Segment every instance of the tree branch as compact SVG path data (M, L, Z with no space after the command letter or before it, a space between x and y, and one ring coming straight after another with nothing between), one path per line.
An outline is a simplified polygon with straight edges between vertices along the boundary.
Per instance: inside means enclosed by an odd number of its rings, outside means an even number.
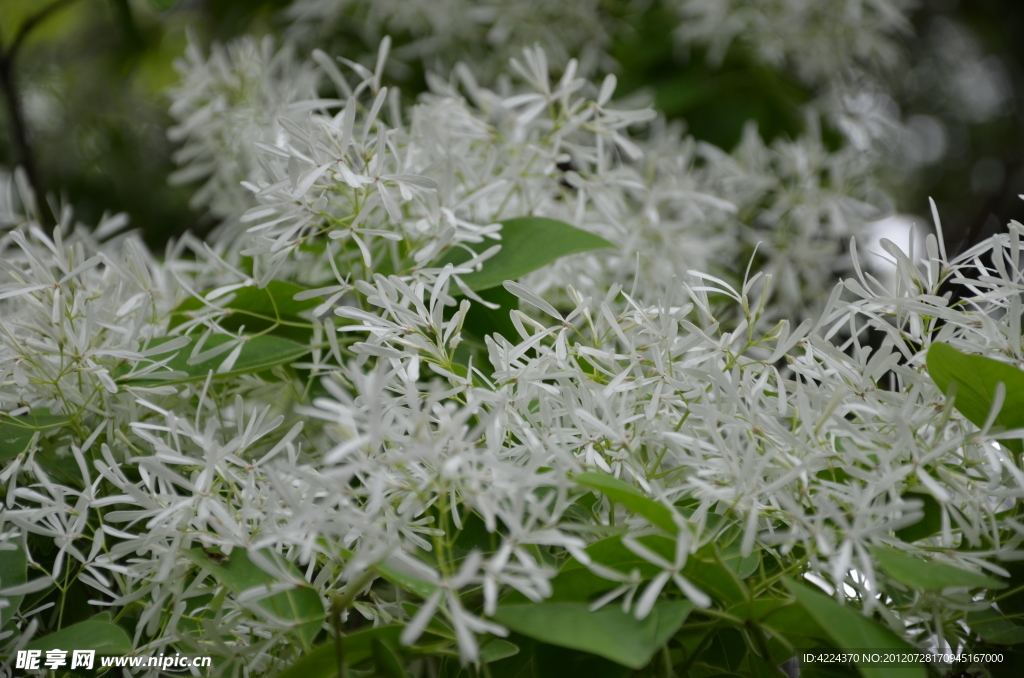
M26 39L35 28L56 12L78 1L79 0L57 0L29 17L20 27L16 35L9 48L2 53L1 60L13 63L18 52Z
M13 70L13 63L6 59L0 59L0 90L2 90L10 126L10 135L17 162L24 170L29 183L36 196L37 205L44 199L41 182L39 177L24 118L20 95ZM44 219L43 213L38 218ZM45 211L40 209L41 213Z
M16 75L15 62L19 52L31 32L53 14L79 0L57 0L29 17L19 28L10 45L5 50L0 45L0 89L4 97L11 130L12 143L19 163L23 168L30 184L36 196L37 204L43 205L45 201L45 187L42 183L31 144ZM38 216L49 230L54 224L45 209L41 208Z

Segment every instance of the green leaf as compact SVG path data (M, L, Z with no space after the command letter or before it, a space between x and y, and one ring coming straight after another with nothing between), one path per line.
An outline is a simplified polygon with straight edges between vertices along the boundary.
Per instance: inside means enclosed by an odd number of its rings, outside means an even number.
M244 325L248 333L253 334L274 328L271 333L303 343L307 343L312 334L312 323L302 315L323 302L317 298L295 301L294 296L308 289L288 282L274 280L264 288L252 287L243 287L212 303L227 310L227 314L219 319L218 324L225 329L236 332ZM171 314L168 329L173 329L192 318L198 310L204 316L207 304L195 297L190 297L180 304Z
M777 662L769 662L752 652L748 652L746 655L745 665L747 673L753 678L787 678L787 674L782 671L778 665L785 661L789 656Z
M652 572L656 574L661 570L655 566L651 565L624 546L621 541L621 537L616 535L599 540L586 547L585 551L591 559L596 561L605 566L618 569L623 572L628 572L638 565L647 564L654 568ZM636 539L641 544L670 561L674 559L676 543L674 539L661 535L648 535ZM571 557L562 568L562 572L566 572L579 569L585 569L585 565Z
M35 639L27 644L25 650L48 650L58 648L62 650L93 650L102 655L126 655L132 652L133 646L131 639L122 628L110 622L108 613L70 626L45 636Z
M307 648L319 632L325 618L324 607L317 592L308 585L297 584L294 588L269 595L259 601L259 605L278 618L293 623L296 634ZM235 547L229 556L216 553L207 553L200 549L192 549L183 552L190 560L209 572L223 585L236 594L262 587L267 587L280 581L253 563L245 549ZM272 551L263 550L261 555L275 562L276 566L292 573L295 579L301 579L301 575L292 563Z
M498 309L492 309L473 301L463 323L463 333L477 338L482 342L483 338L495 334L499 334L514 343L518 343L519 336L510 317L510 312L519 308L519 299L500 285L479 292L479 296L485 301L499 305Z
M348 634L343 637L345 663L349 666L357 665L372 658L373 654L372 644L376 640L393 646L398 643L403 627L399 625L389 625L359 631ZM306 653L303 657L280 673L276 678L336 678L338 671L335 643L333 639Z
M739 603L747 599L748 592L744 584L733 568L729 567L715 551L715 543L710 543L688 558L682 572L684 576L697 586L717 599L729 604Z
M770 615L778 610L791 604L791 601L779 598L758 597L748 601L744 601L733 606L728 609L728 613L741 619L750 621L759 622L765 619Z
M476 246L478 254L498 243L502 250L482 264L482 270L462 276L462 280L475 292L499 286L507 280L515 280L564 256L592 250L615 247L611 243L600 237L560 221L541 217L521 217L502 221L501 241L486 240ZM463 248L454 248L434 265L443 267L447 263L460 264L472 258Z
M508 638L520 648L520 652L510 657L487 664L487 673L493 678L627 678L638 675L628 668L604 658L593 654L540 642L513 632ZM468 672L464 672L459 678L466 678Z
M649 522L674 535L678 533L679 529L673 517L673 511L666 506L651 499L630 485L609 475L601 473L588 472L577 475L574 479L579 484L597 490L613 501L621 504L631 511L646 518Z
M167 373L162 379L160 371L142 378L132 379L123 373L118 375L119 380L130 385L148 386L162 384L179 384L205 380L211 370L214 374L214 378L222 378L266 371L278 365L290 363L309 353L309 347L280 337L269 335L246 337L244 345L239 356L230 370L223 372L217 372L221 365L230 352L229 350L206 361L193 365L188 364L192 349L192 342L178 350L177 354L168 362L167 367L173 374ZM203 346L203 351L217 347L231 340L232 338L221 335L210 337Z
M373 566L373 568L381 577L407 591L411 592L424 599L428 598L433 594L436 589L436 585L426 581L401 572L383 563Z
M38 409L17 417L12 417L4 413L0 413L0 462L13 458L27 451L34 435L38 431L45 433L56 429L69 423L68 417L64 415L52 415L48 409Z
M480 647L480 653L481 662L486 664L502 660L516 655L520 652L520 648L515 644L499 638L492 638Z
M816 621L840 649L853 651L868 649L880 651L889 650L913 652L914 648L890 630L866 618L856 611L840 604L828 596L800 582L787 578L785 584L800 606ZM885 678L892 675L892 667L861 662L856 666L864 678ZM909 678L924 678L927 674L921 663L901 665L900 677Z
M500 606L494 616L495 620L512 630L545 643L588 652L608 659L633 669L640 669L650 663L652 657L680 628L693 607L688 601L659 600L645 620L638 620L614 604L591 612L586 603L548 603Z
M757 571L760 563L760 550L754 550L746 556L743 556L739 545L734 544L722 551L720 556L721 562L733 572L741 580L748 578Z
M375 667L377 674L385 678L406 678L404 669L401 661L390 646L386 643L376 638L371 640L370 645Z
M1009 575L1006 581L1010 590L999 597L999 607L1003 612L1020 617L1024 617L1024 562L1017 561L1000 563L1008 571Z
M871 551L876 560L889 576L898 582L912 589L926 591L932 590L936 591L952 587L996 589L1004 588L1005 584L999 580L988 576L968 571L945 563L928 560L905 554L889 548L875 547Z
M10 544L16 547L12 550L8 549L0 550L0 590L22 585L28 581L28 562L27 555L22 547L11 542ZM24 596L18 595L16 596L0 596L0 599L7 601L7 605L0 608L0 631L19 609Z
M1006 393L1003 405L993 424L1005 430L1024 428L1024 371L1005 363L981 356L965 354L944 343L934 343L929 349L927 357L927 367L932 378L941 390L948 394L952 385L956 385L954 406L973 423L980 427L985 424L993 405L997 384L1004 383ZM1016 439L1001 441L1016 454L1024 453L1024 442Z
M916 499L923 502L922 508L923 516L918 522L895 531L895 536L905 542L910 543L930 537L936 534L941 530L942 520L942 512L941 505L931 494L923 492L908 492L903 495L902 499Z
M744 559L726 560L718 556L715 543L703 547L689 557L681 573L696 586L717 599L729 604L745 601L748 593L738 575L729 565L743 565L749 568L749 562L744 563ZM574 559L569 559L558 574L551 582L553 590L552 601L590 601L598 595L615 587L615 583L594 574ZM661 572L660 568L648 562L625 547L617 535L594 542L584 550L596 562L624 573L637 569L643 579L649 579ZM661 535L649 535L637 539L641 544L669 561L674 560L676 543L674 539ZM518 603L521 599L514 595L510 598Z
M813 639L823 641L827 641L830 637L824 628L803 607L787 600L784 604L768 611L763 620L764 626L778 632L790 639L798 638L795 643L809 646L815 644L812 642L808 644L807 640ZM754 608L753 612L757 612L757 608Z
M980 636L985 642L1001 645L1011 645L1024 643L1024 627L1015 623L996 609L990 608L985 610L971 612L967 614L966 622L972 631Z
M747 645L740 631L734 628L721 628L715 633L707 647L696 661L730 672L738 671L747 654Z

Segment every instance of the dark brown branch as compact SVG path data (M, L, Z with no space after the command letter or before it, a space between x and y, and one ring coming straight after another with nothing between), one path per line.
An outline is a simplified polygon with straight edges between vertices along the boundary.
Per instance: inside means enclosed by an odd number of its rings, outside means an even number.
M25 41L34 29L56 12L79 0L56 0L54 2L32 15L20 26L11 43L6 49L0 48L0 90L4 96L10 127L10 134L17 161L21 165L36 196L37 204L41 205L45 204L45 187L42 182L35 159L25 118L15 68L16 59ZM47 228L52 228L53 222L46 210L40 209L39 217Z
M3 51L1 59L5 61L13 62L23 43L35 28L56 12L78 1L79 0L57 0L31 16L21 25L16 35L9 48Z
M9 122L11 140L17 161L23 169L36 197L37 205L43 199L42 188L28 134L12 62L6 59L0 59L0 89L3 93Z

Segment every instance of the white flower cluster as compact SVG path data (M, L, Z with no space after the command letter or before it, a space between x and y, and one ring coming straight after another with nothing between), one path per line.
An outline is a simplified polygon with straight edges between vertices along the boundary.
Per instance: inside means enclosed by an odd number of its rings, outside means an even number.
M853 70L873 71L894 66L901 60L900 40L911 33L908 14L915 4L912 0L680 0L676 3L682 20L677 30L680 39L686 43L700 43L708 46L712 61L721 61L733 40L741 42L765 63L788 67L804 81L814 85L824 84Z
M310 64L296 60L289 47L278 51L270 35L259 41L247 36L223 46L214 46L208 58L203 55L191 34L185 55L175 63L182 79L172 94L173 102L169 112L178 122L168 133L173 142L183 142L173 157L182 168L170 176L172 183L204 182L191 198L193 207L208 207L214 216L225 219L245 209L247 193L239 186L242 180L260 175L254 142L276 143L282 133L281 120L306 112L303 102L317 98L319 72Z
M669 590L705 608L715 600L681 573L689 557L716 538L722 520L736 525L742 555L764 548L883 616L900 634L945 639L966 610L987 606L957 592L894 599L881 596L872 547L931 554L968 570L1000 571L999 559L1020 558L1021 524L997 514L1024 497L1024 474L994 433L963 420L926 372L924 358L935 341L1021 364L1020 225L951 261L933 235L922 259L885 244L899 283L890 291L859 268L854 239L846 255L833 243L849 241L880 199L862 154L827 151L817 137L766 145L751 128L733 155L694 141L647 111L612 107L613 75L597 85L577 76L575 61L552 79L543 49L527 49L493 90L458 68L407 111L385 84L386 40L373 70L346 60L354 79L321 53L313 67L254 43L192 60L178 106L189 171L210 178L201 201L235 213L210 245L183 238L158 260L114 217L90 233L64 219L50 239L4 181L0 191L0 405L4 427L36 416L38 432L0 470L4 494L0 534L29 553L43 539L58 549L51 565L34 564L32 588L87 586L91 604L135 621L135 651L190 651L217 656L222 675L270 675L304 651L287 636L327 625L324 616L299 619L268 611L268 596L310 589L330 609L341 597L373 624L403 623L402 643L447 627L465 663L480 659L479 635L506 633L491 617L506 593L537 602L550 596L557 559L568 555L614 584L598 605L618 596L640 618ZM486 304L466 281L500 254L504 220L525 215L558 219L609 240L615 247L569 258L503 287L522 306L507 315L515 332L490 335L468 352L467 317ZM674 558L655 553L640 540L666 527L590 492L576 480L582 471L618 478L671 515ZM583 550L617 525L629 528L623 545L659 571L649 582L606 567ZM229 592L210 563L247 560L275 578L274 586ZM4 652L23 647L54 612L52 602L20 609ZM942 525L933 535L904 541L895 532L920 520L926 505L937 505ZM230 177L244 178L252 201L236 203ZM319 79L333 83L338 99L312 96ZM244 308L244 298L267 300L267 307Z
M518 56L524 47L539 45L560 65L576 57L588 75L611 62L607 50L611 42L611 31L622 26L608 26L609 18L598 0L570 0L554 3L537 0L485 0L481 3L462 0L385 0L378 2L359 0L296 0L284 10L289 38L306 45L323 45L342 33L349 33L370 49L388 34L402 38L402 47L397 50L395 68L402 72L411 64L421 63L430 68L448 70L459 60L472 65L478 77L494 77L503 71L509 59Z
M402 237L433 245L416 249L417 267L424 267L445 248L494 236L494 222L521 214L557 218L596 234L618 246L618 253L572 259L529 281L541 291L570 279L586 294L603 295L612 282L627 283L638 270L637 286L652 300L659 298L675 276L712 266L735 282L760 242L759 256L782 278L773 317L785 317L819 305L826 282L851 269L842 244L888 210L888 198L874 186L874 156L851 147L827 151L812 118L810 135L766 146L752 126L733 155L684 135L678 126L664 124L650 109L624 109L610 105L617 79L608 75L598 88L578 76L576 62L570 61L561 77L552 82L545 52L530 48L511 64L522 85L486 89L462 66L449 79L429 78L430 91L406 113L395 91L382 85L390 41L385 40L373 71L346 61L362 82L354 88L331 59L315 52L315 61L338 91L338 98L295 101L287 108L306 112L277 119L272 144L269 129L236 138L256 150L256 158L221 151L224 120L191 126L189 148L205 147L210 157L224 158L213 176L245 179L259 205L224 228L231 240L245 227L256 237L244 254L263 258L266 278L307 242L325 234L341 248L351 241L366 271L381 257L391 257ZM310 253L297 267L299 279L317 286L332 274L309 263ZM218 70L219 56L190 78L208 83L198 72ZM188 165L181 171L208 171L204 163ZM437 277L428 266L418 273ZM235 113L249 120L257 113Z
M813 107L843 131L850 142L862 150L881 141L884 148L909 138L883 82L907 59L902 43L913 33L908 13L916 6L913 0L671 0L613 3L582 0L554 3L495 0L448 0L444 3L428 2L297 0L285 10L289 37L304 45L322 45L341 34L371 47L387 34L401 36L399 63L420 63L431 69L446 71L459 62L470 64L478 77L491 79L503 72L505 63L523 48L538 45L552 55L554 64L564 64L571 57L577 58L586 77L619 70L611 54L615 40L633 38L636 24L646 14L678 18L673 34L679 49L687 51L696 46L707 50L707 62L713 67L720 65L731 45L738 44L756 60L791 73L817 94ZM396 74L408 72L408 67L396 68ZM351 41L339 43L351 49Z

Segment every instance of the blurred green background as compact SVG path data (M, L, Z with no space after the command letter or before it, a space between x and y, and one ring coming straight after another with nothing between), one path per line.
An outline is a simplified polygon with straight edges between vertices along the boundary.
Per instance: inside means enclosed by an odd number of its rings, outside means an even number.
M187 230L202 234L215 225L212 217L188 208L193 186L169 186L174 146L168 140L167 89L178 80L172 63L185 48L187 29L205 46L246 33L280 33L284 0L0 0L0 69L3 103L0 119L0 162L9 169L19 164L30 168L37 187L73 206L80 221L94 224L103 212L126 212L154 248ZM913 173L898 164L885 179L902 213L926 214L928 195L937 201L951 250L1000 230L1009 219L1024 220L1024 109L1024 2L989 0L924 0L912 15L915 34L904 43L908 66L888 75L903 117L921 130L926 158L915 158ZM800 134L804 118L799 108L817 94L786 75L759 63L735 45L720 66L710 67L699 50L681 51L673 43L671 32L676 21L668 3L607 0L602 9L630 23L631 29L618 37L610 50L620 65L618 97L645 90L668 117L684 119L692 135L730 150L747 120L755 120L766 138ZM349 56L366 53L375 47L359 43L359 32L340 30L330 49ZM402 84L404 97L413 99L424 82L422 72L410 72ZM978 92L978 68L995 85ZM825 140L838 146L841 138L836 130L825 129ZM22 124L15 124L17 110L22 113Z

